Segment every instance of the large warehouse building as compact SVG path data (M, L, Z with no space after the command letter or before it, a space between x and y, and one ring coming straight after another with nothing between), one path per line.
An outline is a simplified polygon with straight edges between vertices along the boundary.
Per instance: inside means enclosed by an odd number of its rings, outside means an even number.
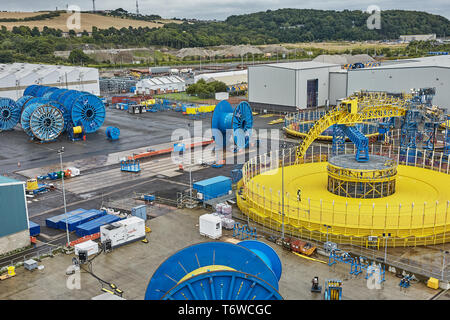
M11 64L0 64L0 97L7 97L16 100L22 96L24 91L29 85L36 84L58 87L89 92L95 95L100 95L99 80L99 74L98 69L94 68L51 65L32 64L22 63L15 63Z
M409 92L413 88L436 87L436 93L433 103L445 109L450 101L450 56L436 56L422 58L386 62L377 67L349 70L343 69L341 65L313 61L249 66L248 80L249 88L248 97L252 107L269 110L290 111L330 104L334 105L341 99L346 97L359 90L399 92Z
M30 238L28 220L28 213L25 194L25 183L20 181L1 176L0 177L0 255L12 251L16 249L25 247L30 244Z

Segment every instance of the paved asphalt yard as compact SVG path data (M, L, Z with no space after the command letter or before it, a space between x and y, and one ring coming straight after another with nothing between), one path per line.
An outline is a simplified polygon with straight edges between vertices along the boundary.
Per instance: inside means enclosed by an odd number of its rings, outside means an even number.
M151 219L146 223L153 230L148 236L149 244L138 242L121 247L107 254L102 254L93 261L93 272L102 279L113 282L124 291L125 299L143 299L147 284L156 268L167 258L177 251L189 245L210 240L198 235L198 217L207 211L203 209L178 209L174 207L177 193L189 189L189 171L180 172L177 165L172 163L169 155L156 157L141 163L143 169L141 174L121 173L118 162L119 158L134 152L171 146L172 131L177 128L187 128L193 133L193 121L178 113L170 111L132 115L120 110L108 109L105 125L96 133L90 134L85 142L69 142L64 134L56 142L45 144L29 142L24 132L18 127L12 131L1 133L2 141L0 148L0 174L22 180L59 169L59 157L56 152L61 146L65 147L64 166L74 165L81 169L81 176L66 180L66 197L68 210L80 208L90 209L112 204L129 205L137 202L133 198L142 193L154 194L166 202L148 209ZM279 253L283 266L283 274L280 283L280 292L285 299L322 299L322 294L310 294L311 278L318 276L323 287L325 279L339 278L344 280L343 299L428 299L438 293L421 283L413 284L407 291L400 291L398 278L388 273L382 290L368 289L363 274L354 279L349 279L349 266L339 264L333 267L320 263L306 260L284 250L273 243L267 242ZM0 299L88 299L101 293L101 283L89 274L81 272L81 289L68 290L66 270L71 264L73 255L59 254L52 258L42 259L43 270L28 271L18 267L16 277L0 282ZM55 182L57 189L28 200L29 215L31 220L41 225L38 248L44 248L47 242L65 244L65 231L45 228L45 219L64 212L60 182ZM196 181L219 175L230 176L233 165L226 165L221 168L204 167L196 163L192 168L192 179ZM269 121L279 118L254 116L254 128L280 129L283 124L268 125ZM107 141L105 134L106 127L111 125L119 127L121 131L120 141ZM203 130L210 129L210 116L203 120ZM10 258L0 258L0 267ZM71 240L77 239L76 234L70 234ZM292 146L293 139L284 139ZM222 240L227 240L227 231ZM210 162L214 159L203 159Z
M111 281L124 291L124 299L143 299L147 285L153 273L162 262L177 251L189 245L210 240L201 236L198 231L198 217L207 211L200 209L189 210L185 209L178 209L150 220L146 224L153 230L148 236L149 243L136 242L118 248L107 254L103 253L94 260L92 269L95 275L107 281ZM311 280L314 276L318 276L322 286L326 278L338 278L343 280L343 300L374 299L380 300L395 299L428 299L435 295L436 291L426 287L423 283L414 284L405 291L401 291L398 285L399 279L389 272L382 289L368 289L363 274L354 279L350 279L348 273L349 269L348 265L337 264L334 268L324 264L303 259L270 242L260 239L273 247L279 255L282 262L283 272L280 282L280 292L284 299L323 299L322 295L310 292ZM52 300L69 299L88 299L101 293L101 283L89 274L81 271L80 278L80 289L68 289L66 283L69 278L66 274L66 270L71 264L72 255L60 254L52 258L44 258L40 264L45 266L43 270L28 271L23 268L17 269L17 276L6 281L0 282L0 299L48 299ZM228 231L228 238L225 234L221 240L232 239Z

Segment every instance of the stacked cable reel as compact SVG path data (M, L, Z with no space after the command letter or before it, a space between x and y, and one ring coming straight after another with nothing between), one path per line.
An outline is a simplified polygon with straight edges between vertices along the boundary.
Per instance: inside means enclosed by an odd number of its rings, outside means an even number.
M253 125L253 114L250 105L245 101L242 102L234 109L228 101L222 100L215 107L211 122L212 134L216 143L222 147L226 147L230 140L233 140L234 146L234 150L238 151L248 147L251 138Z
M81 134L96 132L103 124L106 116L105 107L102 101L97 97L87 92L78 91L38 85L31 85L25 89L24 94L17 102L18 109L23 110L20 119L21 126L30 138L43 142L53 141L65 131L67 131L69 138L73 141L80 140L76 138Z
M224 242L206 242L187 247L179 251L164 261L154 273L148 285L145 295L146 300L283 300L278 290L278 283L281 277L282 269L281 261L275 251L265 243L253 240L247 240L235 244Z

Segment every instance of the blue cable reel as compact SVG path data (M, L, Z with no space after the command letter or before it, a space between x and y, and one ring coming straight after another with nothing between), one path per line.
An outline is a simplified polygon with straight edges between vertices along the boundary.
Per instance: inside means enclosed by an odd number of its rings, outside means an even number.
M108 139L113 140L118 140L120 135L120 129L116 127L109 126L106 130L106 135Z
M36 138L42 141L46 142L54 140L61 134L64 128L64 119L62 111L57 107L51 104L51 102L47 104L42 104L36 108L32 113L30 119L30 127L33 134Z
M40 86L40 87L37 91L35 95L37 97L43 97L49 90L52 91L54 87L44 86Z
M34 98L29 100L24 106L20 120L20 125L21 123L22 128L28 136L32 137L34 136L31 129L30 124L30 119L32 114L35 109L43 104L50 102L48 101L50 100L40 97L42 98Z
M83 94L76 98L72 106L71 110L72 120L74 123L80 121L85 129L86 133L92 133L97 131L104 123L106 114L105 107L102 101L97 97L91 94Z
M51 94L58 90L58 88L56 87L47 87L47 91L46 89L42 96L42 97L50 99Z
M24 96L27 95L35 96L36 94L36 93L40 87L40 85L31 85L29 86L25 89L23 94Z
M233 141L238 151L239 150L245 148L249 145L252 132L253 122L253 114L250 105L245 101L241 102L234 110L228 101L222 99L216 106L212 117L211 126L213 130L213 138L219 145L222 140L222 146L225 147L230 138L230 131L227 135L227 131L232 130ZM219 131L221 135L219 138Z
M0 130L10 130L14 128L18 123L20 119L21 109L16 103L15 101L9 98L0 98Z
M50 93L49 97L48 97L50 100L59 101L59 96L68 91L68 89L58 89Z
M281 275L281 264L277 255L273 256L270 247L264 243L256 244L244 241L236 245L223 242L206 242L187 247L179 251L164 261L154 273L148 285L145 295L145 300L275 300L283 300L278 291L278 282Z
M21 97L15 102L20 109L22 113L22 111L27 102L34 98L36 98L30 95L25 95Z
M51 100L50 104L54 106L57 108L62 112L64 120L64 125L63 132L67 130L68 126L68 125L71 121L71 116L69 112L65 106L57 101Z

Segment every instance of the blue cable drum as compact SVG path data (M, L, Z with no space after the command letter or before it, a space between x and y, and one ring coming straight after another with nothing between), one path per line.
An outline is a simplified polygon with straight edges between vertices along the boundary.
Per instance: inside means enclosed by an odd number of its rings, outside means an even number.
M35 96L35 95L37 91L40 87L40 85L31 85L27 87L24 91L23 95L28 95Z
M104 123L106 114L105 107L102 101L97 97L91 94L83 94L78 97L74 102L71 109L72 120L74 123L80 121L85 129L86 133L92 133L97 131Z
M145 296L145 300L174 299L199 299L223 300L237 299L241 300L248 299L283 299L278 292L278 279L274 272L257 254L243 246L222 242L206 242L187 247L174 254L163 262L154 273L147 287ZM244 278L250 279L248 283Z
M39 98L34 98L29 100L25 105L21 116L20 121L22 128L28 136L32 137L34 136L30 127L30 119L32 114L35 109L41 105L49 102L49 100L41 97Z
M17 105L15 101L9 98L0 98L0 130L9 130L14 128L18 123L20 119L21 108Z
M50 99L51 94L57 90L59 89L56 87L47 87L47 88L42 95L42 97Z
M279 292L269 285L268 283L254 275L236 271L214 271L195 276L174 287L164 294L161 300L265 300L281 300L283 299Z
M22 111L27 102L34 98L36 98L30 95L25 95L21 97L15 102L20 109Z
M213 137L216 142L221 141L224 148L229 138L227 135L227 130L232 130L233 140L238 150L248 146L251 136L253 124L253 116L251 108L247 102L243 101L234 109L228 101L222 99L216 106L212 117L211 126L213 130ZM219 133L222 135L219 137Z
M84 92L78 91L73 92L73 93L66 95L63 102L67 109L71 112L73 105L79 97L85 94L89 94Z
M59 99L60 95L68 91L68 89L58 89L54 91L53 91L48 98L51 100L58 101L59 101Z
M70 95L75 94L79 91L76 90L68 90L62 93L58 96L57 101L65 105L65 101ZM69 112L71 111L69 110L68 110Z
M53 105L51 103L43 104L39 105L32 113L30 119L30 127L33 134L36 138L42 141L46 142L51 141L57 138L62 132L64 128L64 119L63 114L60 109Z
M108 139L114 140L118 140L120 135L120 129L116 127L109 126L106 130L106 135Z
M40 86L38 90L36 92L35 96L38 97L43 97L44 95L51 87L45 86Z
M266 244L260 241L252 240L245 240L236 244L242 246L250 250L259 256L272 270L275 274L278 280L280 280L282 272L282 266L281 261L279 257L273 248Z
M63 131L67 130L68 126L68 125L71 121L71 117L70 113L65 106L57 101L53 100L50 100L52 105L56 107L62 112L64 120L64 126Z

